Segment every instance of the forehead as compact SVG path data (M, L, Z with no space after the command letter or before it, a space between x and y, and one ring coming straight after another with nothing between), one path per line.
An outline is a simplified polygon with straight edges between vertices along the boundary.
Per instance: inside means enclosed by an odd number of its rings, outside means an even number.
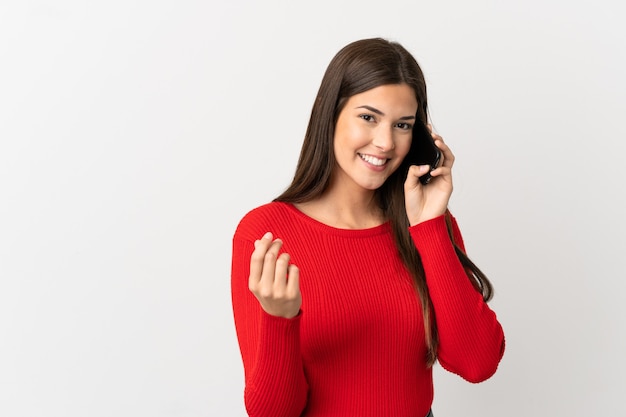
M414 113L418 105L414 90L408 84L390 84L379 86L354 95L349 98L346 103L347 107L357 106L361 105L380 106L385 107L380 109L390 111L395 110L406 111L411 109Z

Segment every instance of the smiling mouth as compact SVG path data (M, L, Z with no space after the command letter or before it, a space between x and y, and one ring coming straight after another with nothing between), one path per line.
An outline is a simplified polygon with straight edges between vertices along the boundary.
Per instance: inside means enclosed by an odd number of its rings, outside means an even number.
M388 160L389 159L381 159L370 155L358 154L361 159L370 164L376 166L382 166L386 164Z

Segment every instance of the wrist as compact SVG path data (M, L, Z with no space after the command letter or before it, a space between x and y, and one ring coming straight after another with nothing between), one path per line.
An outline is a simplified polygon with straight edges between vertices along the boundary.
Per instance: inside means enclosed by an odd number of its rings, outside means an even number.
M408 216L409 223L410 227L413 227L425 222L438 218L444 215L446 211L447 210L441 211L443 212L421 213L420 215L411 217L412 216Z

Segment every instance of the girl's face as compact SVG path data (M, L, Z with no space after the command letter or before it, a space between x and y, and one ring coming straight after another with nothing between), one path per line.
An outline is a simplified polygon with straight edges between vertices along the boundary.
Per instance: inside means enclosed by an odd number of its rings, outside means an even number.
M336 163L333 173L333 185L343 184L371 191L378 189L399 166L409 150L412 138L412 130L418 105L413 89L406 84L392 84L379 86L348 98L340 113L335 127L334 148Z

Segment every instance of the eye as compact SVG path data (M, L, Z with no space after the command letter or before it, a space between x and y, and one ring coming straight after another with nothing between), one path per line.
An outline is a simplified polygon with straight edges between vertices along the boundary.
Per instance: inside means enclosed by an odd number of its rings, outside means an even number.
M362 114L358 116L360 117L360 118L368 122L372 122L375 121L375 117L369 114Z
M408 130L412 129L412 125L408 123L401 122L396 124L397 127L403 130Z

